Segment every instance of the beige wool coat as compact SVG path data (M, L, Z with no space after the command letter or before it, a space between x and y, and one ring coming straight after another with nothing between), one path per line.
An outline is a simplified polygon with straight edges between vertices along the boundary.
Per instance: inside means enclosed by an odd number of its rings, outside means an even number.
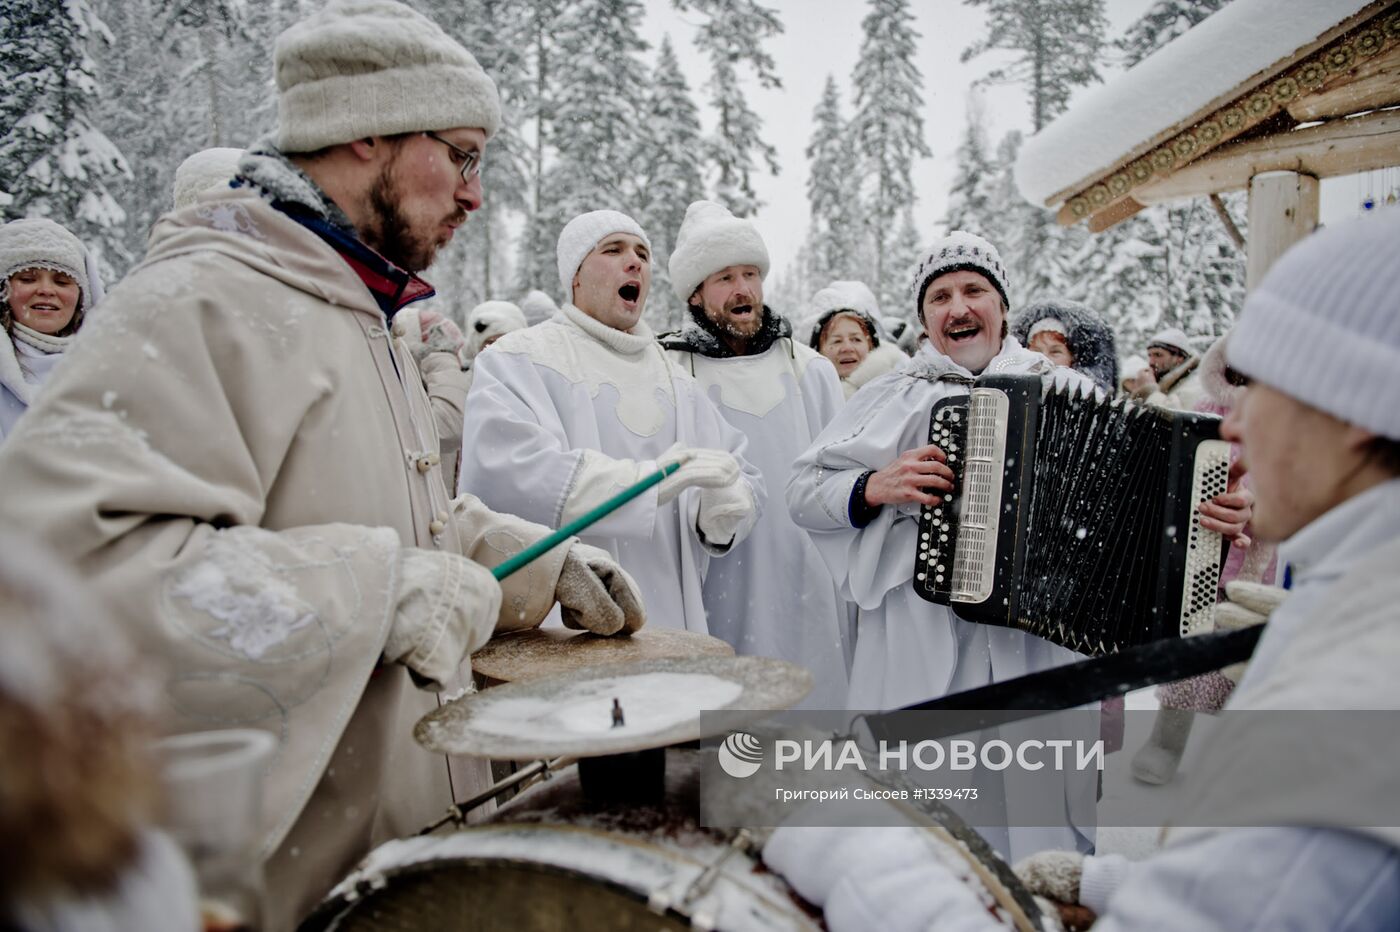
M406 548L462 554L490 567L546 532L541 526L489 511L470 495L449 502L431 403L410 353L389 335L374 298L344 260L318 237L245 190L219 193L159 221L146 259L111 292L30 414L0 452L0 520L28 528L81 568L151 658L165 664L164 694L171 732L250 725L281 739L268 775L260 841L272 903L267 929L289 928L375 843L417 830L452 804L447 763L414 744L410 726L436 699L414 689L405 667L381 662L390 629L412 612L418 655L450 649L453 615L495 605L495 590L463 561L442 557L438 572L404 574ZM496 630L537 625L549 609L567 548L559 547L505 582ZM491 633L480 623L466 646L474 649Z

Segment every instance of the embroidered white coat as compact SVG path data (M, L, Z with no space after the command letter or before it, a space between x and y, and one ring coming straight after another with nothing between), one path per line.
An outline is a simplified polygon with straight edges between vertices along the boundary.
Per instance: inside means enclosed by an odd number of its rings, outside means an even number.
M937 380L940 373L972 378L971 374L925 344L914 357L898 369L869 383L851 399L796 463L785 494L793 520L808 531L841 588L841 595L859 607L855 650L847 707L863 711L896 708L1083 659L1075 652L1019 630L964 622L944 606L923 600L912 587L918 505L884 507L864 529L852 527L848 507L853 484L865 470L885 468L899 453L927 444L930 411L937 401L968 392L962 384ZM1093 386L1089 378L1024 349L1009 336L983 374L1038 374L1061 385ZM1019 828L1006 835L984 830L993 845L1014 859L1051 847L1086 847L1073 828ZM1096 780L1080 779L1066 783L1066 805L1079 834L1091 840Z
M711 568L704 584L704 597L711 633L731 643L739 654L775 657L801 665L813 674L815 686L800 707L815 709L844 709L848 684L843 642L849 639L849 606L838 594L831 575L808 536L794 524L785 507L768 508L749 538ZM730 423L748 437L748 457L761 472L769 498L780 498L797 456L803 452L844 403L841 384L831 364L813 350L782 337L760 355L714 359L689 351L671 351L680 368L693 374Z
M675 443L730 451L738 458L756 508L737 533L732 545L742 542L763 509L764 492L760 474L745 458L747 442L700 390L695 381L672 362L643 322L626 334L598 322L568 304L552 320L505 335L477 358L464 421L459 491L473 493L489 506L557 529L656 470L655 460ZM648 624L708 633L701 588L710 557L733 549L710 547L696 531L699 490L687 489L674 501L660 507L655 486L585 531L580 539L610 551L638 582L648 614Z

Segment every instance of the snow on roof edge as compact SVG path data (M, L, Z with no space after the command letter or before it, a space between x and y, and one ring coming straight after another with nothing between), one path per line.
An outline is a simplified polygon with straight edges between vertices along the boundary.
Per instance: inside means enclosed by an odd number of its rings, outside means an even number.
M1124 73L1086 93L1072 108L1025 143L1014 167L1014 178L1023 197L1038 206L1057 193L1091 179L1118 164L1160 133L1191 117L1217 99L1288 58L1327 31L1374 3L1370 0L1236 0Z

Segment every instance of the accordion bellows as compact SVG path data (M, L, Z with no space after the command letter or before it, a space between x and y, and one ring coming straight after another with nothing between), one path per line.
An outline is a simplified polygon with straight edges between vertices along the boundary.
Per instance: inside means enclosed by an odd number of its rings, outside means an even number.
M930 441L943 449L956 476L954 491L939 505L920 509L914 588L924 599L949 605L965 620L1019 628L1080 652L1101 655L1146 642L1209 630L1227 541L1200 526L1199 505L1227 489L1230 444L1219 439L1219 418L1158 408L1069 389L1043 388L1040 376L982 376L967 395L938 402L930 416Z

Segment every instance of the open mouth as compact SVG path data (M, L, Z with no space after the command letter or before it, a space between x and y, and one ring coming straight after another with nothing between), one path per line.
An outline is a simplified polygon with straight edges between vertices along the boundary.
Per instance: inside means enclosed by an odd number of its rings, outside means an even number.
M623 300L630 303L637 301L640 295L640 287L637 283L628 282L619 288L618 293Z
M30 310L34 311L49 312L55 312L59 310L58 306L41 302L40 304L30 304Z
M968 341L976 338L982 330L981 325L974 321L961 321L945 327L944 335L950 342L957 343Z
M729 313L736 316L745 316L753 313L753 307L747 304L743 304L729 309Z

